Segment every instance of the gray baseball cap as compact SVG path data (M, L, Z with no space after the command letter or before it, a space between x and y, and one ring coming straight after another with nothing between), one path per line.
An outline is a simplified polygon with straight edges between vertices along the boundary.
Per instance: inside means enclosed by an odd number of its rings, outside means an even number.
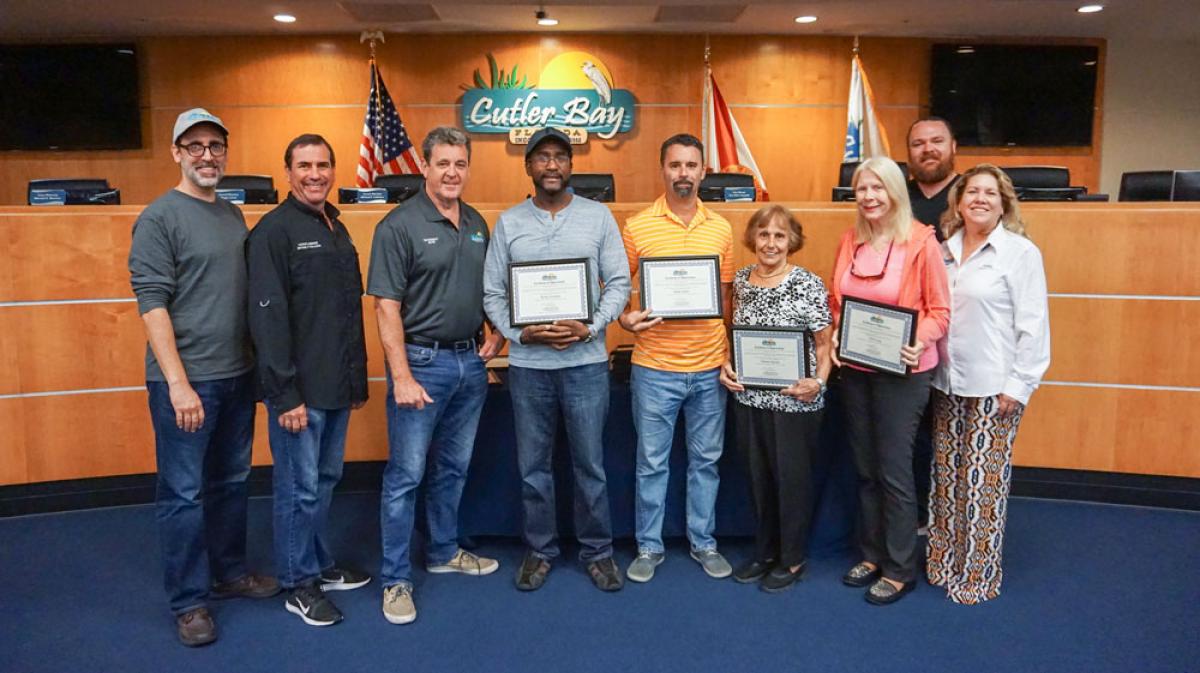
M227 137L229 132L221 120L203 108L193 108L182 113L178 116L174 126L172 141L174 145L182 135L195 125L203 123L208 123L217 126Z

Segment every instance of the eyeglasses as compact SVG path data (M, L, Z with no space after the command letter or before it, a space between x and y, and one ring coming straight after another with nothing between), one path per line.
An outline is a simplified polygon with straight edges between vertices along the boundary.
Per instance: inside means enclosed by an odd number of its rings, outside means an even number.
M541 152L536 152L530 158L532 163L540 165L548 165L552 161L561 166L565 165L570 162L570 155L562 152L553 154Z
M860 251L866 242L860 244L854 249L853 260L849 270L852 275L858 278L866 280L872 280L882 278L886 273L890 259L894 242L893 240L890 244L885 258L877 273L865 273L860 270L858 260Z
M202 156L207 149L213 157L219 157L225 155L227 150L227 144L219 142L214 142L207 145L197 142L185 145L177 144L179 148L187 152L188 155L198 158Z

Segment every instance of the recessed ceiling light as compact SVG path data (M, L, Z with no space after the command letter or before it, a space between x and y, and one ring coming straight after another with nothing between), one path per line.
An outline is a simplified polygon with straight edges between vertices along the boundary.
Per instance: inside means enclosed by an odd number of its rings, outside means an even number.
M282 23L293 23L297 20L295 16L288 14L278 14L273 17L275 21Z
M798 16L793 20L799 24L804 24L813 23L817 21L817 17L810 15L806 15L804 16Z
M1104 9L1103 5L1092 4L1081 6L1076 10L1080 13L1094 13L1102 11Z
M558 25L559 21L549 16L544 9L539 9L535 14L539 26L554 26Z

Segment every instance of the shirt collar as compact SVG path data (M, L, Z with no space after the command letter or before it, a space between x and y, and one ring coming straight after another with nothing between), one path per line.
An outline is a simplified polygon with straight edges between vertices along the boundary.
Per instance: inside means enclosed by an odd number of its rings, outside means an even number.
M316 219L319 213L311 207L297 199L293 193L289 192L286 202L292 205L301 212L310 216ZM328 217L330 222L336 221L340 214L340 210L327 200L324 204L324 214Z
M453 226L449 218L442 214L437 208L423 186L411 199L423 217L429 222L442 223ZM459 208L460 228L474 223L468 214L468 210L465 203L459 198Z
M697 200L697 211L691 222L684 223L670 208L667 202L666 195L662 194L654 203L652 207L652 213L657 216L665 217L678 224L686 228L690 228L703 222L710 219L710 211L704 204L704 202Z
M989 234L985 242L979 249L983 250L990 246L1000 254L1011 242L1012 233L1007 230L1001 220ZM950 252L957 263L962 263L963 240L965 233L965 227L960 227L958 231L949 239L945 242L945 246Z

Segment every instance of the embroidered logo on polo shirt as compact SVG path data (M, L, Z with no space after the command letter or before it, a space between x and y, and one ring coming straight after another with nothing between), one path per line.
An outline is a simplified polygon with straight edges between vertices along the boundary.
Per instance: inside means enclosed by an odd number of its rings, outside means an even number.
M439 241L439 237L431 237L427 238L422 239L426 244L431 245L435 244Z
M484 238L481 232L477 231L471 234L470 240L476 243L483 243L485 239Z
M297 251L301 250L316 249L323 247L319 241L308 241L306 242L301 242L297 243L296 248Z

